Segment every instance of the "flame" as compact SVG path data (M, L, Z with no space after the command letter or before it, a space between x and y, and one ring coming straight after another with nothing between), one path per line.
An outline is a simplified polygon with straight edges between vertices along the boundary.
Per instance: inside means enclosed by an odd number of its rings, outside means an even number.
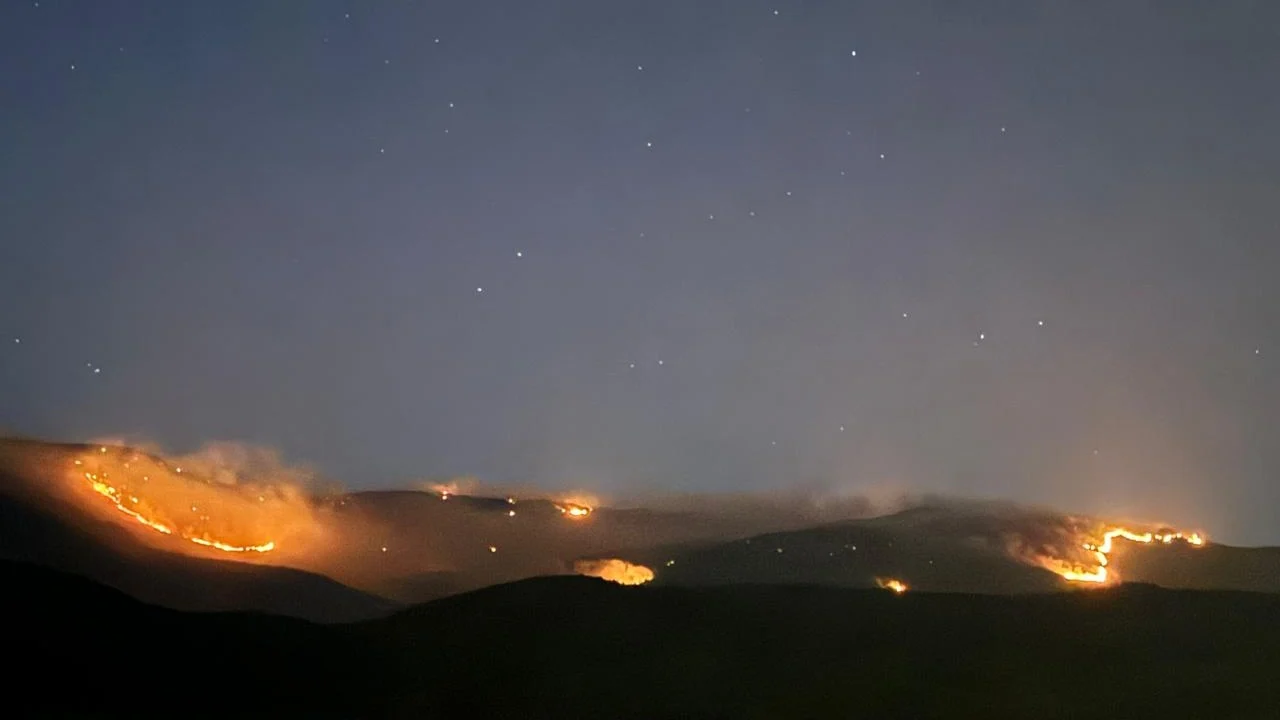
M180 530L170 524L148 515L149 505L135 494L126 495L118 488L109 483L107 473L84 471L83 476L95 493L110 500L115 509L154 531L166 535L175 535L195 544L230 553L268 553L276 548L274 540L260 544L238 545L211 537L209 533ZM82 460L74 460L74 466L83 467ZM126 505L126 499L129 504L140 509L136 510ZM101 446L100 453L105 454L107 449ZM143 482L149 482L149 476L143 476ZM191 510L195 513L199 509L193 505ZM206 520L208 516L201 516L201 520ZM129 467L129 463L125 462L125 467Z
M654 579L654 572L646 566L631 563L614 557L613 559L602 559L580 560L575 562L574 570L579 574L603 579L620 584L632 586L644 584Z
M901 594L906 592L910 587L904 582L894 578L876 577L875 581L878 587L890 590L896 594Z
M567 517L573 519L582 519L592 514L593 508L586 505L570 502L566 502L563 504L556 504L556 508Z
M1080 547L1091 555L1093 562L1091 566L1083 567L1063 559L1044 556L1035 559L1038 563L1069 581L1097 586L1106 585L1119 579L1111 565L1110 555L1114 548L1114 542L1117 538L1140 544L1158 543L1168 545L1180 540L1193 547L1202 547L1205 543L1204 535L1194 532L1186 534L1179 531L1170 530L1163 532L1138 532L1122 527L1114 527L1103 533L1101 542L1082 541Z

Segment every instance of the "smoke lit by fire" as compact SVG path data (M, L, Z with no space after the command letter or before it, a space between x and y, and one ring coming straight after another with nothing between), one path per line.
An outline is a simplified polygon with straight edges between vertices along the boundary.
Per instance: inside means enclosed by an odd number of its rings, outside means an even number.
M317 528L309 499L298 487L286 484L239 482L227 464L220 464L227 458L202 455L174 462L125 448L99 445L71 460L70 476L120 513L153 532L195 545L235 555L274 553L285 538L300 539Z
M361 589L413 597L415 578L446 577L471 571L475 549L498 560L484 565L486 582L564 571L565 560L644 546L658 532L675 541L704 532L710 539L790 526L803 518L784 503L778 519L767 516L767 503L748 506L750 520L718 526L704 518L740 520L732 503L725 509L704 502L692 525L660 517L667 525L649 526L646 514L624 515L611 504L597 515L601 500L581 491L546 494L532 487L481 488L478 480L467 478L417 485L449 503L371 495L318 492L307 472L285 466L269 451L234 445L215 445L191 456L175 457L110 443L64 449L30 466L31 477L38 477L38 468L65 467L65 482L53 485L74 494L75 502L147 543L173 551L312 570ZM1103 587L1120 581L1118 544L1201 546L1207 543L1203 535L1139 523L1107 522L1008 505L959 502L925 504L903 516L915 531L975 541L1081 586ZM577 561L572 568L577 572L630 586L654 580L651 568L614 558ZM902 578L879 577L875 584L897 594L910 589Z
M611 559L580 560L575 563L574 569L578 574L600 578L623 585L641 585L654 579L654 572L646 566L631 563L615 558Z
M876 577L875 581L878 587L890 590L897 594L905 593L910 587L904 582L894 578L880 577Z

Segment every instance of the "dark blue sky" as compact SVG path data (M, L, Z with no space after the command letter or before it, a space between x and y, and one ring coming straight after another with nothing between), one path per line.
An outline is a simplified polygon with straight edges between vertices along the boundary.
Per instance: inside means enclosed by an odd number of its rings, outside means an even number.
M269 445L359 488L452 474L604 491L894 487L993 496L1201 525L1227 542L1280 543L1280 378L1280 135L1280 5L1270 2L826 2L726 0L615 2L137 2L43 0L0 4L0 426L57 438L134 434L185 451L213 439Z

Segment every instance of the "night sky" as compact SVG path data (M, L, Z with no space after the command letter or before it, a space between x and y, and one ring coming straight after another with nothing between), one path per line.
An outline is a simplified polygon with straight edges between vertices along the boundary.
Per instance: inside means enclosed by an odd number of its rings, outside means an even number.
M1280 2L1234 0L903 2L705 0L446 2L4 0L0 19L0 427L60 440L127 434L185 452L219 439L270 446L358 489L454 475L621 494L655 490L900 489L1002 498L1190 524L1230 543L1280 543L1280 30Z

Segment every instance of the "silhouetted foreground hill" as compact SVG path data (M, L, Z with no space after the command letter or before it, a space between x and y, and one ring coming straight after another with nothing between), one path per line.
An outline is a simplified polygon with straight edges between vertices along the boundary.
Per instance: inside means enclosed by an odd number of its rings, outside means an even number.
M893 593L803 586L747 586L704 588L623 587L574 576L533 579L441 600L385 618L347 626L322 626L284 618L239 614L188 614L147 606L87 581L37 567L0 563L4 617L17 621L5 649L18 668L9 672L6 706L22 717L286 717L809 718L1275 718L1280 699L1280 597L1240 593L1173 591L1130 585L1111 591L1015 596Z

